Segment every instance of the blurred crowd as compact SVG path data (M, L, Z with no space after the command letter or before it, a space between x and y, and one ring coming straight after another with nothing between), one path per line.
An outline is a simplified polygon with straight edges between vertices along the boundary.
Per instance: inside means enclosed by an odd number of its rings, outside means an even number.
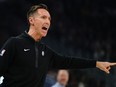
M23 31L28 30L28 22L26 18L26 13L30 7L31 6L35 4L43 3L47 5L49 8L52 18L52 23L47 37L43 39L43 42L50 46L52 48L56 51L64 55L74 56L79 57L81 57L103 61L112 61L116 62L116 33L116 29L115 31L116 25L116 16L115 18L116 12L116 8L115 1L111 0L66 0L68 1L63 0L59 0L55 1L51 0L42 0L41 2L37 0L0 0L0 47L3 47L2 46L7 39L12 36L16 36L23 32ZM70 70L71 77L69 83L70 87L116 87L116 82L115 84L116 79L115 72L116 74L116 69L114 68L113 68L110 75L106 75L106 74L96 69L82 70ZM46 84L49 83L55 84L55 76L56 71L49 71L46 80Z

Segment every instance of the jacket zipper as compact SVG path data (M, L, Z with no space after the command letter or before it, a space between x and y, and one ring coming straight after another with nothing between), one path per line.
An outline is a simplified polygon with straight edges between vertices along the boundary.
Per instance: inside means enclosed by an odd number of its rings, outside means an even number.
M35 52L36 56L35 63L35 67L38 68L38 55L39 51L38 50L38 45L36 41L35 44Z

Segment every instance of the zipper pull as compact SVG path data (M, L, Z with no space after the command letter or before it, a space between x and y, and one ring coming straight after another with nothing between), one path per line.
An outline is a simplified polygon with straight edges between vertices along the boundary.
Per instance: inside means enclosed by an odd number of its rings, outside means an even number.
M45 54L43 50L42 52L42 56L46 55Z

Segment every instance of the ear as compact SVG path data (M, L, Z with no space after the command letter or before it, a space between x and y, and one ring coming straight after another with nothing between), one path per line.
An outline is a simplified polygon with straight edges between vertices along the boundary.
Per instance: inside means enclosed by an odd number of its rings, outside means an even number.
M33 17L29 17L29 21L30 25L34 25L34 21Z

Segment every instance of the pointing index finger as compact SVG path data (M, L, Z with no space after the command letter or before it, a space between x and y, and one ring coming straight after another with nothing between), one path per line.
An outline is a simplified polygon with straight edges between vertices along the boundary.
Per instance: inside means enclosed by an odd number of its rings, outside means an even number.
M110 63L111 66L115 66L116 64L116 63Z

